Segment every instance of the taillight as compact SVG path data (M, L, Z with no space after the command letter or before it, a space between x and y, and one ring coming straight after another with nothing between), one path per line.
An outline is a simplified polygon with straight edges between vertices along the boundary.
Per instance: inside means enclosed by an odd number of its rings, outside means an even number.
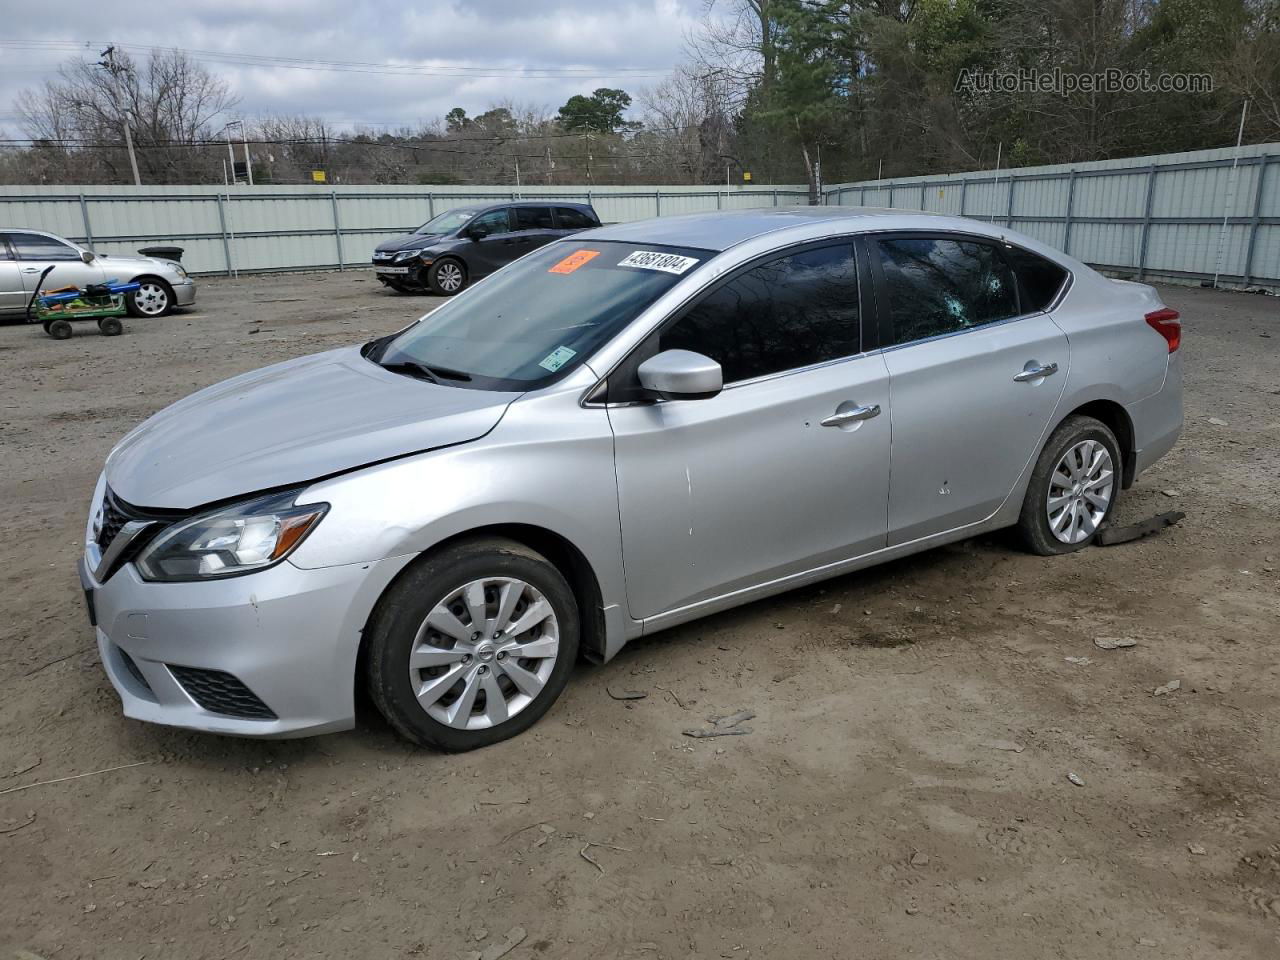
M1179 312L1170 308L1164 308L1144 315L1146 322L1167 341L1169 354L1175 352L1180 347L1181 333L1181 325L1179 321Z

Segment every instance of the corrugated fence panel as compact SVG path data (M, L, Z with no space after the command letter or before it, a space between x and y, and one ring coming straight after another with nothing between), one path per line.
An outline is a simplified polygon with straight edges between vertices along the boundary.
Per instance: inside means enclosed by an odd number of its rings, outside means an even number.
M1193 281L1219 276L1225 285L1280 286L1280 144L1272 143L1147 157L835 185L826 190L826 202L852 206L887 206L935 211L1003 224L1088 262L1139 278Z

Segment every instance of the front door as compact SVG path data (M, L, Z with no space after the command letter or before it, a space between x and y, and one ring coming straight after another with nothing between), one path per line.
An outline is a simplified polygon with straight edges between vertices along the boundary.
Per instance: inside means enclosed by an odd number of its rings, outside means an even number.
M890 374L893 434L888 531L889 546L976 523L989 517L1008 497L1024 468L1039 450L1066 382L1069 359L1068 339L1046 313L1022 311L1016 279L998 244L977 238L907 235L871 240L878 300L883 322L884 358Z
M474 218L467 228L472 240L463 250L470 277L476 279L486 276L520 256L510 227L508 208L485 212Z
M104 271L97 260L87 264L83 262L80 251L66 242L54 237L32 232L10 231L8 235L17 258L25 292L28 297L35 291L37 284L45 291L72 286L82 288L88 284L104 282ZM41 285L40 278L44 270L50 266L55 267Z
M850 243L798 250L729 277L649 338L637 354L677 348L703 353L722 364L726 388L712 399L610 404L630 616L643 619L878 549L884 545L889 461L888 373L879 353L862 353L858 275Z

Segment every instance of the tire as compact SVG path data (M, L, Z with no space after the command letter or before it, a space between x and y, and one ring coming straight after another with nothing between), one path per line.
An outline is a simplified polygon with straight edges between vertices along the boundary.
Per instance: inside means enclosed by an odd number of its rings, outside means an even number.
M534 725L564 690L578 654L580 621L576 600L562 573L541 555L513 541L493 537L461 542L416 561L384 594L370 619L366 679L374 703L394 729L413 743L452 752L471 750L511 738ZM474 631L467 591L473 603L482 604L487 629ZM520 632L498 640L503 624L514 625L533 617ZM505 651L515 648L536 656L519 658ZM410 665L412 654L422 666ZM515 612L504 617L503 606Z
M1090 417L1077 415L1068 418L1054 430L1044 447L1033 472L1023 503L1017 527L1022 542L1029 551L1044 556L1070 553L1089 545L1113 512L1121 487L1121 458L1118 443L1112 431L1102 422Z
M443 258L434 262L427 273L427 282L431 292L438 296L453 296L467 286L467 271L465 265L459 260L452 258Z
M103 336L117 336L123 333L124 329L123 323L118 318L111 317L98 320L98 327Z
M56 340L65 340L70 338L73 334L73 330L69 321L62 319L55 319L47 324L46 329L47 333Z
M139 290L131 292L125 296L126 307L130 315L137 318L154 318L166 315L174 308L174 294L172 288L165 281L152 277L139 278L141 285Z

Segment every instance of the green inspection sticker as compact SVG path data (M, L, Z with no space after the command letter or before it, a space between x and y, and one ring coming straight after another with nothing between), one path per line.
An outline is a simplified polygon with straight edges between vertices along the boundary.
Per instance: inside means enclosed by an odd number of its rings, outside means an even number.
M576 355L576 351L566 346L559 346L539 363L540 366L551 372L555 372Z

